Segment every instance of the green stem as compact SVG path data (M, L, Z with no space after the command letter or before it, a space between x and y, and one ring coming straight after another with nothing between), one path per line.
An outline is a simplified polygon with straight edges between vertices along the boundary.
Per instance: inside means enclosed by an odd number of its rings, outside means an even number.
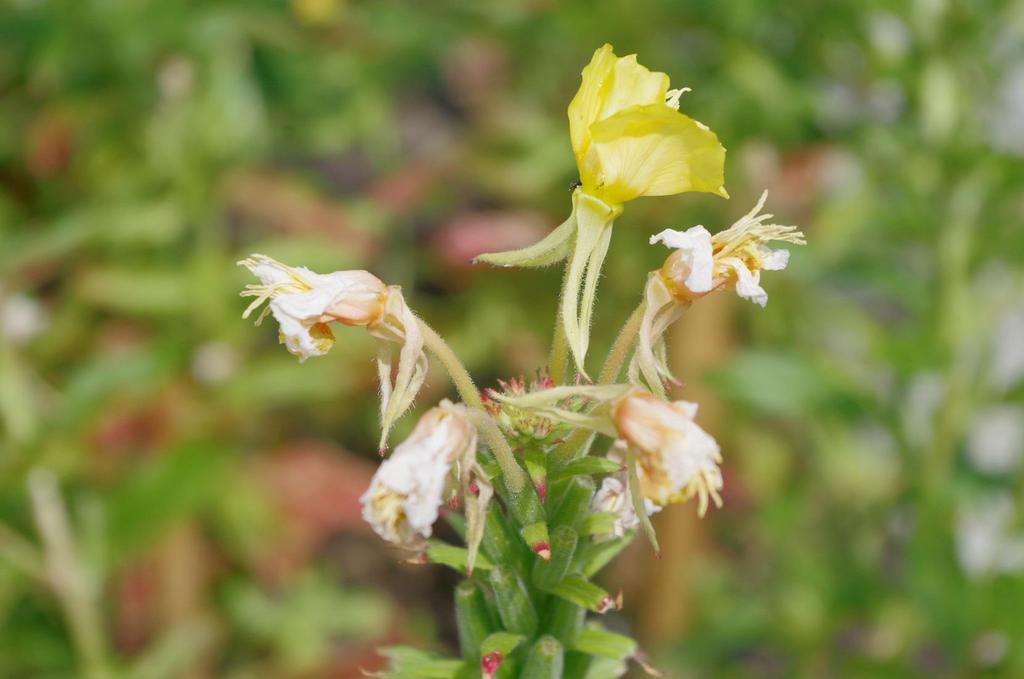
M618 378L625 360L633 346L638 335L645 308L643 300L632 313L620 331L607 357L598 379L598 384L613 384ZM577 451L591 440L594 433L584 429L578 429L567 438L553 453L556 460L567 461L577 457Z
M471 409L478 412L479 416L474 418L481 436L492 452L505 477L508 488L514 493L520 492L526 486L527 476L516 460L513 452L497 425L484 408L480 393L468 371L451 348L437 332L421 319L417 319L426 346L430 351L445 367L463 402Z
M549 375L556 386L564 383L568 367L569 353L569 346L561 311L561 299L566 294L569 281L570 262L571 258L567 258L562 279L559 301L555 316L554 333L549 359ZM569 247L571 252L574 245L575 237L570 240Z

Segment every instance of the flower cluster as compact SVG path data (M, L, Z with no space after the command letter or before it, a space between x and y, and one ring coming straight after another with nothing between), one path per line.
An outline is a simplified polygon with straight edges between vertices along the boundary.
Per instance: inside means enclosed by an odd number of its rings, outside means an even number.
M426 377L429 351L447 369L463 402L444 401L424 413L411 433L380 466L361 500L363 517L383 540L416 553L413 561L443 563L466 573L469 579L456 591L457 623L465 662L435 676L462 676L475 664L483 676L495 676L505 659L516 657L520 677L561 677L565 651L576 649L585 610L603 613L620 603L588 578L641 529L658 549L650 516L671 504L695 500L700 516L723 503L722 455L717 441L696 422L697 403L670 399L665 384L673 379L666 361L664 334L692 303L717 290L731 290L763 307L768 297L760 282L761 271L785 269L790 253L767 247L771 242L805 243L797 228L770 223L771 215L761 213L767 194L733 226L713 235L701 225L682 231L665 229L649 240L673 249L660 268L648 275L641 304L624 326L595 383L585 368L595 295L615 219L633 198L701 191L728 198L724 185L724 149L711 129L678 111L685 88L670 89L668 76L640 66L635 55L618 58L607 44L596 51L568 108L569 134L580 177L570 217L539 243L519 251L483 255L479 260L502 266L538 267L566 261L550 366L530 384L515 378L481 394L459 360L442 338L412 312L398 286L388 285L366 271L341 271L323 275L257 254L240 262L261 281L241 293L254 298L243 318L265 304L256 324L270 314L278 321L280 341L301 360L326 354L335 343L331 324L365 328L379 343L377 360L381 394L382 452L393 423L410 408ZM431 536L445 503L454 510L447 515L466 547L446 544ZM609 658L641 660L634 643L604 630L608 637L587 646L626 649ZM601 436L611 440L605 455L591 454ZM570 380L570 355L578 378Z

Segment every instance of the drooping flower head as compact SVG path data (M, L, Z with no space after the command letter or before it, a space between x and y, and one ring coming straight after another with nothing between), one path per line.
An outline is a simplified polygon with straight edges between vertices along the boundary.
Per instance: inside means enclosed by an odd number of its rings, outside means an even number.
M613 412L615 424L621 438L637 455L640 488L644 498L660 506L697 498L699 515L704 516L711 501L717 506L721 505L720 491L724 483L719 466L721 459L718 443L694 421L698 404L685 401L665 402L646 392L635 389L618 402Z
M423 415L410 435L377 470L368 489L360 499L363 517L382 538L398 546L413 548L431 535L455 465L464 463L476 453L477 431L468 418L465 406L444 401Z
M795 227L770 223L771 214L759 214L768 195L765 191L753 209L727 229L714 235L699 225L683 231L667 229L651 237L650 244L661 243L674 249L659 270L649 274L644 293L644 307L636 350L629 369L631 382L643 385L659 395L664 395L664 382L674 380L666 364L664 352L664 335L670 325L678 319L691 302L717 289L734 289L738 295L763 307L767 302L767 294L760 284L761 270L784 270L789 260L789 251L770 249L767 244L773 241L802 245L805 241L803 234Z
M709 128L679 112L680 97L688 88L670 90L670 78L664 73L651 71L638 63L636 54L617 58L611 45L605 44L595 52L582 74L582 83L568 110L571 142L580 174L581 190L613 206L641 196L671 195L688 191L712 192L727 197L724 187L724 149Z
M242 315L245 319L263 303L268 303L256 319L257 326L270 313L279 322L279 339L301 362L312 356L323 356L334 346L335 338L328 324L332 322L364 327L381 342L377 358L382 397L381 402L382 435L380 445L383 450L391 426L411 405L426 376L427 362L423 338L417 319L406 304L398 286L388 286L368 272L359 270L318 274L304 267L290 267L264 255L255 254L239 263L260 279L260 284L247 285L241 296L255 298ZM393 378L394 349L399 346L397 370Z
M660 274L670 292L679 300L688 301L721 287L732 288L742 297L764 307L767 302L767 294L760 285L761 270L782 270L788 265L789 251L769 249L767 243L775 241L801 245L807 243L797 227L768 223L773 214L759 214L767 198L766 190L753 209L727 229L712 236L703 226L696 226L684 231L667 229L651 237L651 245L659 242L677 250L665 261Z
M247 285L241 296L255 298L242 315L247 319L263 302L268 302L256 319L257 326L270 314L279 322L281 343L302 362L311 356L325 355L334 344L334 336L328 325L332 321L354 326L366 326L380 319L383 313L388 290L384 283L368 272L360 270L334 272L323 276L303 267L290 267L264 255L255 254L239 263L261 280L260 284Z

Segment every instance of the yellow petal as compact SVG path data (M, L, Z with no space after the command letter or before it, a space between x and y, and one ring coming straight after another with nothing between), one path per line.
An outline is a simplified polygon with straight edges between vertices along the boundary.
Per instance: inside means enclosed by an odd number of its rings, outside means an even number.
M630 108L591 126L592 142L581 165L582 189L610 204L619 204L641 196L670 195L689 191L712 192L727 198L723 185L725 150L714 133L704 125L660 103Z
M594 53L590 63L582 70L582 81L579 89L568 108L571 141L575 154L579 157L584 153L589 142L589 128L598 118L602 107L601 94L603 86L609 81L616 59L610 44L605 44Z
M590 142L590 126L631 106L664 103L669 86L669 79L666 74L651 71L638 63L635 54L620 58L616 57L610 45L606 44L595 52L589 65L583 69L581 87L569 106L570 134L574 152L578 160L584 157Z

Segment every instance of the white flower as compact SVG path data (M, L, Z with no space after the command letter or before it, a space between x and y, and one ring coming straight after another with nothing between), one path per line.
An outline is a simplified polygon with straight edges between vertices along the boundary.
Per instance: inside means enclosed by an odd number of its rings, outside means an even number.
M398 286L388 286L368 272L359 270L318 274L303 267L290 267L264 255L255 254L237 264L247 268L261 280L260 285L247 285L241 296L256 298L242 314L245 319L265 301L270 300L257 319L257 325L270 313L279 322L281 342L302 362L307 358L326 354L334 344L334 336L328 324L333 321L352 326L362 326L383 343L377 358L381 390L382 450L392 425L411 405L425 378L428 365L420 323L406 304ZM392 371L393 349L400 346L396 371Z
M767 294L760 286L760 271L765 270L782 270L788 265L789 254L786 250L771 250L765 244L771 241L805 244L803 234L795 227L764 223L774 215L759 213L768 197L765 190L754 208L729 228L712 236L703 226L696 226L684 231L667 229L651 237L651 245L660 242L676 250L661 269L661 275L670 291L682 301L690 301L717 288L725 286L734 288L739 296L763 306L767 303Z
M606 539L622 537L627 533L636 529L640 526L640 521L633 507L632 499L629 493L625 474L614 476L609 476L604 479L600 488L595 495L592 501L591 508L593 512L607 512L615 515L612 532L609 536L600 536ZM645 497L644 502L648 517L662 509Z
M724 485L719 465L721 461L720 448L714 439L694 422L698 404L684 401L665 402L646 392L635 390L619 401L612 414L620 437L637 455L640 488L644 498L662 506L698 497L698 514L705 515L710 501L721 507L720 491Z
M270 301L257 318L257 325L270 313L280 325L282 343L302 361L310 357L323 355L333 346L334 338L327 324L335 320L347 325L366 326L381 318L389 291L384 283L366 271L341 271L323 275L315 273L304 267L289 267L266 256L257 254L238 263L260 278L261 284L248 285L241 295L256 298L242 314L245 319L266 300Z
M405 547L415 547L432 533L432 526L437 518L454 465L470 464L476 450L476 430L468 419L465 405L444 402L424 414L411 434L378 469L367 491L360 499L363 517L378 535L391 543Z
M667 229L651 237L650 244L662 243L675 250L659 270L650 274L645 289L643 310L637 348L630 365L630 379L633 383L642 384L657 394L664 395L663 381L673 379L664 359L664 334L672 323L677 320L689 303L720 288L733 289L741 298L748 299L763 307L767 302L767 294L760 284L761 270L783 270L789 262L789 251L769 249L765 244L771 241L805 244L803 234L794 227L767 223L772 214L759 214L768 195L764 192L755 207L729 228L713 236L700 224L684 231Z

